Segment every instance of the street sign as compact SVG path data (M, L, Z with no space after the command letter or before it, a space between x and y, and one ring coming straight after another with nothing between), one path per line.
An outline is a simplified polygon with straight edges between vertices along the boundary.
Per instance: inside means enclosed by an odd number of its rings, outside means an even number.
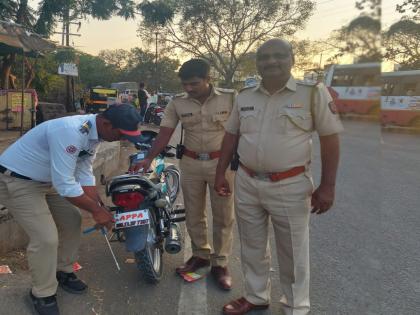
M64 64L60 64L58 68L58 74L63 75L74 76L78 76L78 69L76 64L70 63L62 63Z

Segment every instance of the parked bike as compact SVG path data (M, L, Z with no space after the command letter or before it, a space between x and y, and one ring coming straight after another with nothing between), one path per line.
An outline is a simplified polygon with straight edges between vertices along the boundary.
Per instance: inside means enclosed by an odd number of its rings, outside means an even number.
M173 157L172 146L168 146L152 163L151 170L142 174L126 174L113 177L106 184L106 195L112 197L112 202L116 205L115 226L111 239L125 242L126 250L133 253L138 268L146 281L156 283L161 279L163 272L162 256L165 251L170 254L177 254L181 249L181 234L177 223L185 220L184 216L178 217L179 214L185 213L185 209L180 209L174 204L179 192L180 182L179 170L174 165L165 163L165 157ZM139 151L129 157L130 165L137 163L145 158L157 133L152 131L142 131L143 142L135 145Z
M156 125L156 126L160 126L161 120L162 120L164 115L165 105L160 105L153 103L151 103L147 109L145 113L144 120L145 123L152 123Z

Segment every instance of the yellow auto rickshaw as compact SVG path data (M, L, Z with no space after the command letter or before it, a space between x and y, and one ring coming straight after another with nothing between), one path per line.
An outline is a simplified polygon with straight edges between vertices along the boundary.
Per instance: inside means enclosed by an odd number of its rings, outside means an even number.
M98 87L94 87L89 90L89 98L86 104L86 108L85 109L87 113L96 113L101 112L105 110L112 104L116 103L118 98L118 91L117 89Z

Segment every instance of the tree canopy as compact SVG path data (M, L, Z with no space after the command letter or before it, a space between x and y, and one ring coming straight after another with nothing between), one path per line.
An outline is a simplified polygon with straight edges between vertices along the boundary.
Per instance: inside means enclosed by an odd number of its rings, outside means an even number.
M207 60L219 75L224 78L224 85L232 86L235 72L247 55L251 51L260 43L268 38L289 36L302 29L315 8L313 1L305 0L257 0L253 1L245 0L206 0L200 1L190 0L166 1L159 0L155 1L143 1L141 6L143 18L139 28L139 33L142 38L150 40L150 36L160 29L160 35L168 45L168 49L176 49L188 56L199 57Z
M392 25L384 34L384 40L385 58L401 65L401 69L405 70L414 69L420 69L420 24L413 21L404 19Z

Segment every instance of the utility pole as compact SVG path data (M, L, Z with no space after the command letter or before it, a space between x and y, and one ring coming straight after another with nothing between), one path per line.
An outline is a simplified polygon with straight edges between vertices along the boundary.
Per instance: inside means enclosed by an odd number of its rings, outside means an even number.
M156 94L159 90L159 85L160 85L158 73L158 34L159 34L156 30L155 35L155 78L156 90Z
M64 8L62 20L63 24L62 28L62 32L54 32L54 33L62 35L62 46L70 47L70 36L82 36L79 34L70 34L70 24L76 24L80 27L81 23L75 23L70 21L70 10L68 6ZM66 74L66 108L67 112L75 112L74 97L74 77L69 78L71 77Z

